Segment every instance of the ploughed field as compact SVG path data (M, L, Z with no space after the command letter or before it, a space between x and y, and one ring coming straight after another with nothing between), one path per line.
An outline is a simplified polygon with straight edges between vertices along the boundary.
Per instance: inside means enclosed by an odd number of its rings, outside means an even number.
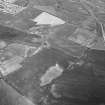
M42 0L0 0L0 79L0 105L104 105L105 103L105 58L105 32L104 17L105 13L104 0Z

